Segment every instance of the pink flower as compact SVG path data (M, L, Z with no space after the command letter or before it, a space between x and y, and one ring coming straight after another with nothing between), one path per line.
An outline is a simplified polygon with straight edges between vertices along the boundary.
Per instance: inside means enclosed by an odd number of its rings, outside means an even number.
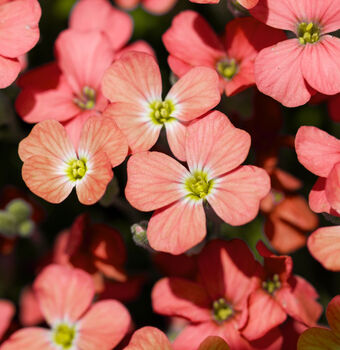
M313 256L318 261L327 269L334 271L340 271L340 226L336 226L332 227L326 227L320 228L311 234L307 241L309 251Z
M279 1L275 0L260 0L256 7L250 10L253 16L272 27L290 31L294 33L296 37L282 42L262 50L256 58L255 67L255 78L258 89L262 92L272 97L288 107L293 107L305 104L311 97L315 90L327 95L332 95L340 92L340 63L339 59L340 51L340 39L327 34L340 29L340 9L338 1L328 0L299 0L298 3L294 0Z
M125 54L110 67L104 75L102 87L104 95L113 103L105 110L104 115L112 117L126 136L130 147L133 153L149 150L156 142L163 126L166 130L169 146L176 157L181 160L185 160L184 142L187 123L207 112L218 104L220 100L217 75L213 70L203 67L195 68L189 72L172 87L164 99L162 99L162 82L159 68L154 58L150 55L143 53L131 52Z
M164 14L169 11L170 11L177 1L178 0L115 0L116 4L120 6L125 9L131 10L139 4L141 4L145 9L146 10L153 14L160 15Z
M75 349L90 350L97 349L110 350L117 345L127 332L130 324L130 316L126 308L120 303L114 300L101 301L91 305L94 295L94 289L92 278L82 270L56 265L49 265L38 276L34 284L34 288L41 310L50 329L34 327L22 329L16 332L1 346L1 350L16 350L20 349L35 350L43 350Z
M300 337L298 343L297 350L335 350L340 348L340 294L332 299L327 308L326 314L327 318L329 324L331 329L321 328L311 328L305 331Z
M242 332L245 337L251 340L259 338L286 321L288 315L300 322L306 325L311 326L316 323L322 312L322 307L315 301L319 296L313 287L301 277L292 275L293 262L290 256L276 256L269 251L261 241L257 246L259 253L263 256L264 260L263 266L258 265L257 274L257 288L251 295L249 301L249 313L248 324Z
M340 216L340 141L336 138L321 130L315 127L305 126L301 126L297 133L295 141L296 152L300 163L310 171L319 177L312 190L309 196L309 202L311 209L315 212L320 213L324 212L336 216Z
M168 252L172 254L180 254L203 240L206 234L206 223L203 203L208 202L222 220L232 225L242 225L254 219L258 213L260 200L269 192L270 186L269 176L264 170L254 166L239 166L247 157L250 146L250 136L245 131L235 128L224 114L216 111L201 119L196 121L187 128L187 132L185 148L189 170L172 158L159 152L144 152L133 155L128 162L128 179L125 194L132 206L142 211L156 210L149 222L147 230L147 237L152 248L159 251Z
M127 154L128 147L124 137L113 121L107 118L91 117L85 124L82 130L78 149L74 148L64 128L57 120L46 120L35 125L28 137L21 141L19 145L19 156L23 162L22 175L24 181L33 193L52 203L59 203L65 199L75 186L80 203L87 204L92 204L99 200L104 193L107 185L112 178L113 174L111 168L123 162Z
M152 327L143 327L135 332L132 337L128 346L123 349L126 350L138 350L142 349L149 350L172 350L173 348L165 334L161 331L156 328ZM229 346L225 342L222 338L218 337L209 337L203 341L197 350L230 350Z
M238 3L244 7L244 8L249 9L253 7L257 4L259 0L226 0L228 1L232 1L236 3ZM191 2L205 4L214 4L219 3L220 0L190 0Z
M0 28L0 88L4 88L10 85L17 77L21 69L20 57L33 48L39 40L39 29L38 25L41 15L41 9L38 0L2 0L0 3L0 15L1 19Z
M171 68L177 76L181 76L194 66L205 66L216 70L219 75L220 85L220 91L225 90L227 96L235 94L247 88L255 83L254 72L254 64L255 58L259 51L264 48L285 39L285 34L281 31L272 29L264 25L251 17L239 18L228 22L225 32L225 36L223 40L219 39L210 26L202 16L193 11L183 11L174 18L172 25L163 36L163 42L170 54L168 61Z
M13 317L15 313L15 308L13 304L9 301L1 299L0 300L0 341L9 327L10 324Z
M260 348L271 349L280 349L280 347L270 347L269 344L280 342L280 336L278 331L267 335L257 344L248 342L242 335L242 329L247 324L248 316L248 299L255 286L253 277L255 272L256 263L251 252L245 243L241 240L223 241L216 240L209 243L198 256L198 271L197 282L175 277L171 278L164 278L157 282L152 291L152 301L154 310L158 313L169 316L176 316L186 318L190 323L178 336L173 344L174 350L192 350L197 349L200 343L208 336L219 336L227 342L232 350L252 350Z

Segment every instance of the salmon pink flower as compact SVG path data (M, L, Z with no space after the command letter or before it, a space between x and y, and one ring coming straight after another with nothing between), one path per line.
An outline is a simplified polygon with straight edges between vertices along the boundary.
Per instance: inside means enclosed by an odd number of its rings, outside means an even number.
M41 312L37 298L31 286L27 286L21 291L19 304L20 306L19 311L19 315L20 323L25 327L29 326L33 326L41 323L44 321L44 317Z
M220 87L221 92L225 91L227 96L235 94L247 88L255 83L254 74L254 60L259 51L264 48L285 39L285 34L281 31L272 29L264 25L251 17L239 18L228 22L225 32L225 38L221 41L203 17L194 11L183 11L174 18L172 25L163 36L163 42L170 55L168 59L169 64L172 70L177 76L181 76L187 72L190 68L197 66L205 66L216 70L219 75ZM186 33L185 37L182 33Z
M340 226L335 226L333 227L326 227L320 228L313 233L308 239L307 245L310 252L316 260L318 260L326 269L334 271L340 271Z
M124 137L113 121L107 118L93 117L87 120L82 130L78 149L74 148L64 128L57 120L46 120L35 125L28 137L21 141L19 145L19 156L23 162L22 175L24 181L33 193L52 203L59 203L65 199L75 186L80 203L89 205L98 201L104 193L107 185L112 178L113 174L111 168L123 162L127 154L128 147Z
M307 330L300 336L298 343L297 350L335 350L340 348L340 295L338 295L332 299L327 308L326 314L329 325L331 329L314 327Z
M242 225L254 219L258 213L260 200L269 192L270 186L269 176L264 170L254 166L239 166L247 157L250 146L250 136L245 131L235 128L224 114L214 111L205 117L190 124L187 130L185 149L189 170L172 158L159 152L144 152L133 155L128 162L128 179L125 194L132 206L142 211L156 210L149 222L147 230L147 236L151 247L156 250L176 254L180 254L202 241L206 234L206 223L203 203L208 202L219 217L224 221L232 225Z
M181 79L175 83L163 100L162 95L162 83L160 70L153 56L143 53L131 52L125 54L110 67L104 75L102 87L104 95L113 103L105 110L104 115L112 117L126 136L130 147L133 153L149 150L156 142L164 124L169 145L174 155L181 160L185 161L185 135L187 123L207 112L218 104L220 100L217 74L211 69L203 67L198 67L190 71Z
M226 0L228 1L232 1L236 3L236 4L240 4L242 6L247 9L249 9L253 7L257 4L259 0ZM220 0L190 0L191 2L205 4L215 4L220 2Z
M258 264L257 277L257 288L251 295L249 301L249 313L248 324L242 331L243 335L251 340L257 339L284 322L287 318L287 315L304 324L310 326L315 325L322 312L322 306L316 302L318 295L314 288L301 277L292 275L293 262L290 256L277 256L273 254L260 242L257 246L259 253L263 256L264 260L263 267Z
M139 350L143 349L152 350L172 350L173 348L171 344L165 334L156 328L152 327L143 327L135 332L132 337L128 346L123 349L126 350ZM218 337L209 337L205 340L204 340L197 350L230 350L229 346L225 342L222 338Z
M311 209L315 212L320 213L324 212L336 216L340 216L340 140L315 127L305 126L301 126L297 133L295 141L296 152L300 163L310 171L319 177L312 190L309 196L309 202Z
M9 301L1 299L0 300L0 342L8 328L15 313L15 308L13 304Z
M245 243L240 240L224 241L216 240L209 243L198 256L198 272L197 281L193 281L175 277L162 279L155 284L152 293L152 302L155 312L169 316L176 316L184 318L190 322L175 340L173 346L175 350L190 350L197 349L201 342L209 336L219 336L227 342L232 350L253 350L259 348L254 344L250 344L242 335L242 329L247 324L248 316L248 299L255 286L253 277L256 269L256 262L251 252ZM262 347L266 349L274 349L270 347ZM270 340L274 339L269 335Z
M283 1L271 0L260 0L258 4L250 10L252 15L269 26L293 32L297 37L282 42L262 50L256 58L255 67L255 78L258 89L262 92L272 97L288 107L294 107L302 105L308 102L315 90L327 95L332 95L340 92L340 63L339 59L340 51L340 39L327 33L334 32L340 28L340 16L339 3L332 0L298 0L287 0Z
M21 57L35 46L39 39L40 34L38 25L41 15L41 9L38 0L2 0L0 3L0 15L1 19L0 28L0 88L4 88L8 86L16 79L22 68L21 61Z
M56 265L49 265L39 275L35 281L34 288L41 310L50 329L34 327L22 329L16 332L1 346L1 350L16 350L20 349L35 350L39 349L50 350L70 349L79 350L90 350L97 349L110 350L119 343L129 329L130 323L130 316L128 311L121 303L114 300L99 301L91 305L94 295L94 289L92 278L85 272L79 269Z
M140 4L148 11L153 14L160 15L164 14L169 11L170 11L177 1L178 0L115 0L118 6L122 7L122 8L130 10Z

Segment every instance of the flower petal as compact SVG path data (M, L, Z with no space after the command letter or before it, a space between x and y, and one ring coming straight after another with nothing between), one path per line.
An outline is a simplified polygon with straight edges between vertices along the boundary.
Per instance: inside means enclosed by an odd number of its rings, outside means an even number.
M259 1L260 0L238 0L238 1L244 8L249 9L253 8Z
M128 310L119 302L114 300L106 300L95 303L78 323L78 331L76 343L78 348L84 350L90 350L97 349L110 350L120 342L126 334L129 328L131 320Z
M209 336L202 342L198 350L230 350L229 346L228 345L221 337L215 336Z
M176 201L185 195L184 190L183 180L189 173L185 167L172 158L164 154L157 152L142 152L134 155L129 159L127 167L128 179L125 194L128 201L137 209L143 211L149 211L163 207Z
M7 58L2 56L0 56L0 88L2 89L7 87L13 83L16 79L19 73L20 73L21 67L20 62L16 59Z
M161 0L163 1L155 0L143 0L142 3L144 8L154 14L159 15L163 14L171 10L171 9L175 4L178 0Z
M334 271L340 271L340 226L335 226L331 227L326 227L320 228L313 233L308 239L308 248L313 257L317 260L327 269Z
M330 326L333 332L338 336L340 335L340 296L338 295L332 299L328 305L326 313L327 319Z
M185 141L187 129L187 125L177 120L172 120L171 122L165 123L165 126L168 143L171 150L177 159L184 161L186 160Z
M168 339L164 333L158 329L153 327L144 327L135 331L130 341L128 346L123 349L126 350L160 350L158 349L167 350L172 350L172 347Z
M258 89L263 93L270 96L280 102L287 107L296 107L304 104L310 99L311 95L306 85L302 74L301 65L303 54L303 48L299 43L297 39L291 39L280 42L273 46L263 49L258 55L255 61L255 79Z
M331 331L327 329L317 328L310 328L305 331L299 338L297 346L297 350L334 350L339 349L340 345L339 339Z
M323 212L328 213L334 215L336 215L336 213L331 207L326 196L325 188L326 186L326 178L320 177L316 182L313 187L309 195L309 205L311 209L312 210L317 213L321 213Z
M325 191L327 199L329 202L332 208L333 208L337 211L340 212L340 162L338 162L333 168L328 177L326 183Z
M147 230L147 237L150 245L154 250L170 253L174 255L178 255L183 253L196 245L202 241L206 235L206 220L202 202L194 203L185 199L176 202L166 207L156 210L149 222Z
M295 147L299 162L310 171L315 174L322 177L327 177L337 162L340 162L340 141L326 132L318 128L310 126L301 126L296 134L295 143Z
M258 215L260 201L267 195L270 189L270 179L265 170L254 166L242 166L217 179L212 192L207 198L209 203L220 218L231 225L242 225L254 219Z
M79 319L89 306L94 296L94 287L92 277L82 270L60 265L49 265L40 273L34 283L33 287L39 302L40 308L48 323L52 326L57 322L62 320L66 320L70 322L75 322Z
M205 117L190 124L187 129L186 148L186 154L188 165L191 171L200 170L205 170L209 172L209 176L213 178L232 170L242 163L246 158L248 154L250 146L250 135L246 132L240 129L234 127L227 117L221 112L215 111L210 113Z
M154 57L148 54L140 52L126 52L120 59L116 60L106 72L103 78L102 85L103 94L112 102L122 102L140 105L143 105L147 102L152 102L156 100L161 100L162 86L162 82L159 67Z
M0 299L0 340L7 330L15 313L15 306L9 301Z
M194 323L207 321L211 320L211 302L203 286L195 282L194 282L180 278L163 278L155 284L152 293L152 303L154 311L163 315L184 317Z

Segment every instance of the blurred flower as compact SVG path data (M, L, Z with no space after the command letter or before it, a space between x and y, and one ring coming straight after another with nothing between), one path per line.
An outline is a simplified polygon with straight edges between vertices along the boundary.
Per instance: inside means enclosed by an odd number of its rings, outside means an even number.
M21 141L19 145L19 156L23 162L22 175L25 182L32 192L52 203L60 203L66 198L75 186L80 203L89 205L98 201L104 193L107 185L113 176L111 168L123 162L127 154L127 145L124 137L113 121L107 118L100 118L94 117L87 120L82 130L79 146L76 151L69 138L64 127L56 120L47 120L35 125L28 137Z
M340 39L334 36L328 35L328 33L334 32L340 28L340 19L339 4L331 0L301 0L297 6L296 0L279 1L275 0L266 0L260 2L249 12L255 17L269 26L293 32L297 38L286 40L262 50L257 57L255 63L255 79L258 89L265 94L272 97L288 107L294 107L302 105L309 101L315 90L327 95L332 95L340 92L340 64L338 58L340 54ZM320 67L316 75L315 67Z
M163 42L170 54L168 62L172 70L176 75L181 76L193 67L198 66L205 66L216 70L219 75L220 87L221 94L224 89L227 96L233 95L247 88L255 83L254 74L254 63L256 56L260 50L277 42L285 39L284 33L278 30L269 28L251 17L239 18L228 22L225 31L225 36L222 41L216 35L206 20L200 15L193 11L183 11L174 18L172 25L163 36Z
M22 325L26 327L29 326L33 326L41 323L44 321L44 317L40 309L39 303L37 298L32 288L27 286L21 291L20 298L19 318Z
M9 301L1 299L0 300L0 340L1 342L2 338L6 332L9 327L13 317L15 313L15 308L13 304Z
M23 55L34 47L38 41L40 36L38 24L41 16L41 9L38 0L2 0L0 3L0 9L1 17L0 30L1 34L0 41L0 88L8 87L15 80L22 69L21 56Z
M115 0L118 6L122 7L122 8L130 10L137 6L139 4L141 4L145 9L146 10L153 14L157 15L161 15L166 13L166 12L170 11L177 1L178 0Z
M336 122L340 122L340 94L337 94L329 99L328 107L330 116L331 116L332 120Z
M281 350L290 350L295 349L297 348L297 344L299 337L308 327L302 323L295 320L289 317L281 326L280 324L280 330L283 336L284 341Z
M42 328L25 328L16 332L1 346L1 350L20 349L34 350L41 349L49 350L78 348L83 349L93 349L98 347L104 350L110 350L119 343L128 330L130 323L130 316L126 308L120 303L114 300L98 301L91 306L94 295L94 288L92 278L82 270L56 265L49 265L39 275L34 284L34 289L42 312L50 328L49 330Z
M326 313L327 319L331 329L321 328L311 328L306 330L300 337L298 343L297 350L308 350L312 349L319 350L335 350L340 348L340 295L334 297L328 305Z
M237 6L241 5L242 6L247 9L249 9L253 7L257 4L259 0L226 0L231 3L232 3ZM220 0L190 0L191 2L205 4L215 4L220 2Z
M206 222L203 203L208 202L222 220L232 225L242 225L254 219L258 213L260 200L269 192L270 186L269 177L264 170L254 166L239 166L247 157L250 146L250 136L245 131L235 128L224 114L214 111L203 118L191 123L187 130L185 149L189 170L172 158L162 153L156 152L143 152L135 154L128 160L128 179L125 191L127 200L138 210L147 211L156 210L149 222L147 230L147 236L151 247L156 250L173 254L180 254L191 248L203 240L206 234Z
M124 55L111 66L104 75L102 87L104 95L113 103L105 110L104 115L112 117L127 138L132 153L149 150L156 142L164 125L166 131L168 142L171 150L178 159L185 161L185 135L187 123L207 112L218 104L220 100L218 89L218 76L211 68L199 67L192 70L174 84L164 99L162 99L162 83L160 71L157 63L153 56L143 53L130 52Z

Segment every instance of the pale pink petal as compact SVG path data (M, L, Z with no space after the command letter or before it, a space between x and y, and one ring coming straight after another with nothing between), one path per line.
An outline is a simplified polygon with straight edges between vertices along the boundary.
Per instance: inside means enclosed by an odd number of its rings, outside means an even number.
M212 192L207 198L209 203L220 218L231 225L242 225L254 219L258 215L260 201L267 195L270 189L270 179L266 171L260 168L253 166L241 166L235 170L217 179Z
M1 56L0 57L0 89L5 88L12 84L14 82L21 70L21 66L19 61L15 58L12 59Z
M338 295L332 299L328 305L326 313L327 319L330 326L333 332L339 337L340 333L340 296Z
M309 195L309 205L312 211L319 213L325 212L330 214L335 215L335 211L331 208L330 204L327 199L325 190L326 184L326 178L320 177L316 182L313 187Z
M148 102L152 102L156 100L161 100L162 86L162 82L159 67L154 57L148 54L140 52L128 52L119 59L115 61L105 73L102 83L103 94L112 102L122 102L142 105Z
M258 55L255 61L255 79L258 89L263 93L270 96L280 102L287 107L296 107L304 104L310 99L311 95L306 85L302 74L301 63L304 49L299 43L298 39L291 39L280 42L273 46L263 49Z
M186 156L189 168L192 172L196 170L205 170L209 172L209 176L213 178L223 174L234 169L242 163L246 158L248 154L250 146L250 135L246 132L240 129L234 127L227 117L219 111L215 111L210 113L205 117L190 124L187 129L186 148Z
M178 0L161 0L163 1L155 0L143 0L142 3L144 8L154 14L160 15L170 11L177 1Z
M333 168L329 175L328 176L325 189L326 197L332 208L336 210L336 211L340 213L340 162L338 162Z
M1 350L17 350L21 349L30 350L56 350L56 349L52 342L52 335L50 331L46 329L33 327L35 328L24 328L16 332L5 342L1 345Z
M0 341L3 336L7 330L15 313L15 306L11 302L6 300L0 299Z
M112 7L108 0L81 0L76 5L71 13L70 22L70 28L82 31L100 30L105 33L108 37L114 50L118 50L126 44L130 38L132 33L133 25L131 18L129 15Z
M187 125L177 120L172 120L171 122L165 123L165 126L168 143L170 148L172 152L178 160L185 161L186 159L185 141L186 137Z
M76 180L76 190L78 198L81 203L86 205L90 205L96 203L104 195L106 188L108 184L111 180L113 176L112 168L110 160L104 151L99 151L94 154L88 149L88 156L85 156L87 163L86 162L87 170L85 176L80 180Z
M221 98L219 90L219 78L215 70L207 67L196 67L192 69L176 82L170 90L165 99L166 101L168 99L174 102L175 110L171 115L176 118L182 121L190 121L204 114L214 107L219 103Z
M192 67L191 65L178 58L174 57L176 56L169 55L168 58L168 63L171 69L175 76L180 77L188 72Z
M296 134L295 143L295 147L299 162L310 171L315 174L322 177L327 177L336 163L340 162L340 141L326 132L318 128L310 126L301 126Z
M215 336L209 336L202 342L198 350L230 350L229 346L228 345L221 337Z
M153 327L144 327L136 331L135 331L130 341L128 346L123 349L125 350L172 350L172 347L168 339L165 334L158 329Z
M83 88L87 86L95 90L99 90L104 73L113 61L114 54L110 44L106 37L99 32L95 31L85 33L70 29L61 32L55 44L55 48L58 64L61 70L67 79L73 90L76 94L81 94Z
M76 158L76 154L64 128L58 121L52 120L46 120L35 125L28 136L20 142L18 152L21 160L25 162L29 157L36 156L43 156L47 158L53 158L62 161L67 161ZM55 168L57 171L57 164L55 164Z
M78 324L78 330L76 343L80 350L95 350L99 349L106 350L110 350L118 344L123 338L129 329L131 319L128 311L120 302L113 300L106 300L97 302L93 305L80 321Z
M34 155L26 159L22 168L22 177L28 188L34 193L50 203L59 203L66 199L75 185L68 177L66 171L66 163L64 163L59 159L53 156L46 157L45 155Z
M83 128L78 149L78 156L87 158L86 157L97 152L105 152L110 160L112 167L114 167L122 163L126 158L128 151L128 145L125 137L116 124L111 118L107 118L100 116L94 116L87 120Z
M301 67L302 73L305 79L311 87L320 92L327 95L333 95L340 92L340 63L338 59L340 55L340 39L334 36L327 35L322 37L320 41L313 45L307 44L304 48L301 63ZM317 71L312 67L320 67Z
M122 131L126 138L132 153L147 151L156 143L159 136L162 125L158 125L153 123L149 115L149 111L141 105L134 103L113 103L107 107L103 113L104 116L113 118L120 130Z
M206 234L206 220L202 202L194 203L190 201L183 199L166 207L159 209L154 213L149 222L147 232L147 236L151 247L156 250L177 255L181 254L193 247L202 241Z
M320 228L313 233L308 239L308 248L313 257L317 260L327 269L334 271L340 271L340 226L335 226L331 227L326 227Z
M94 284L91 276L82 270L60 265L49 265L40 273L34 283L33 287L38 299L41 310L47 321L50 325L54 325L58 321L66 320L70 322L74 322L78 320L90 305L94 296Z
M174 159L164 154L157 152L142 152L131 156L128 162L127 168L128 178L125 194L128 201L137 209L143 211L149 211L163 207L176 201L185 195L184 190L183 179L190 174L186 168Z
M183 11L175 17L170 28L162 37L165 46L171 55L193 66L205 66L215 68L216 62L225 55L221 42L208 23L199 13L192 11Z
M259 1L260 0L238 0L238 1L241 5L247 9L250 9L254 7Z
M15 58L25 53L35 46L39 38L39 29L38 24L41 14L41 9L38 0L17 0L15 1L11 1L0 5L0 16L1 20L0 25L0 55Z
M154 311L160 314L170 316L177 316L182 317L196 323L212 320L211 309L211 301L203 286L195 282L194 282L180 278L163 278L154 285L152 293L152 303Z

